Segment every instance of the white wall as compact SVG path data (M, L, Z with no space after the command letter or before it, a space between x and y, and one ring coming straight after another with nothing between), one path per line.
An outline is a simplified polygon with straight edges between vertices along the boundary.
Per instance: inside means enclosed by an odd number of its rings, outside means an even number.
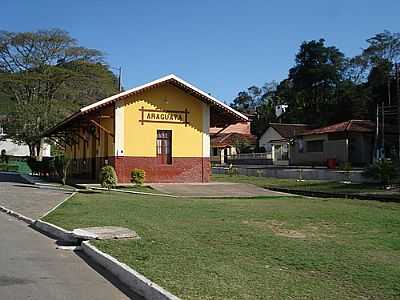
M19 145L13 142L9 139L5 139L7 140L0 140L0 151L5 150L7 155L18 156L28 156L30 155L29 148L26 144Z
M209 157L210 155L210 137L209 133L210 129L210 106L207 104L203 103L203 108L202 106L203 112L203 118L202 122L203 122L202 144L203 148L203 157Z
M272 144L269 143L270 140L280 140L284 138L274 129L275 128L269 127L263 134L260 138L259 141L259 147L264 147L266 150L266 152L272 152Z
M322 135L304 136L304 151L299 153L299 148L298 139L296 142L290 149L290 163L293 165L307 165L311 164L322 165L326 165L328 159L336 159L338 164L348 161L346 139L333 140L329 140L328 135L324 134ZM314 141L317 140L324 140L323 152L308 152L307 147L307 141Z
M7 155L16 156L21 156L21 157L30 155L29 148L26 144L22 144L20 145L16 143L9 139L5 139L7 140L0 140L0 151L4 149L5 150ZM43 156L46 157L50 157L51 155L51 147L49 144L45 143L43 145Z

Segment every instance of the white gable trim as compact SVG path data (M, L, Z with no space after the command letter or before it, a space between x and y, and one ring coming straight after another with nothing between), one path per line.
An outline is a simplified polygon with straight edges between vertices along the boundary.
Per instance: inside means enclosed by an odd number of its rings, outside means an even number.
M259 140L259 147L263 147L266 149L270 147L271 145L270 141L272 140L276 140L283 139L283 138L279 133L279 132L274 129L274 128L270 126L266 130L262 135Z
M219 106L220 106L243 119L243 121L248 121L248 118L246 116L230 107L221 101L210 95L173 74L171 74L164 77L126 91L112 96L99 101L92 104L84 107L80 109L80 112L86 112L109 103L117 99L150 87L170 80L174 80L189 88L205 97Z

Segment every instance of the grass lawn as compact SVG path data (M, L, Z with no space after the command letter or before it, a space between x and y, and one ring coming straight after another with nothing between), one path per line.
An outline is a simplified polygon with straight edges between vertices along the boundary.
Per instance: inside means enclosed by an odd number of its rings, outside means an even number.
M400 299L400 204L338 199L316 199L297 197L277 197L250 199L179 199L108 192L89 194L77 194L44 219L67 229L91 226L111 225L128 227L138 232L142 239L138 241L133 240L117 241L95 241L97 247L126 263L160 285L183 299L392 299Z
M380 185L369 183L357 183L347 184L338 182L318 180L312 180L298 181L295 179L282 179L270 177L244 176L243 175L233 176L219 174L212 174L212 180L214 181L248 183L266 188L273 187L288 188L293 189L314 191L333 192L358 193L380 194L387 195L400 194L398 191L388 190L384 190Z

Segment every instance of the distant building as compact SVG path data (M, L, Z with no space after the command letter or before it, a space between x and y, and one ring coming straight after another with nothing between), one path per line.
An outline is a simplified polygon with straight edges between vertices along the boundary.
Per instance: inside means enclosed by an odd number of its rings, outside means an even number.
M377 125L373 122L368 120L351 120L320 128L304 131L296 135L296 138L290 148L290 164L295 165L327 165L328 160L334 160L336 164L350 163L353 165L357 165L361 166L372 162L374 142L375 126Z
M289 165L289 151L291 139L294 139L295 136L302 133L310 127L305 124L296 124L274 123L270 123L267 129L262 135L259 140L259 147L265 148L265 152L271 154L272 160L274 165Z
M250 133L250 121L247 122L240 122L231 125L225 128L216 127L210 128L211 162L218 164L223 164L227 162L230 156L239 154L239 149L237 149L238 144L242 143L251 146L256 146L256 137Z
M30 156L30 154L29 147L25 144L20 144L16 143L10 139L8 139L5 131L3 127L0 124L0 151L5 150L6 150L6 154L10 156L25 157ZM50 157L51 155L51 147L49 144L45 143L44 145L43 154L44 157Z

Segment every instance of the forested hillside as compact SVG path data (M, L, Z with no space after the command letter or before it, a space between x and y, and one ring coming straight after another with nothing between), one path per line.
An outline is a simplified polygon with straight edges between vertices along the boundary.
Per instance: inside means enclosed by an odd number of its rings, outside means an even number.
M233 107L243 112L255 114L252 131L259 136L265 129L268 122L279 121L293 123L304 123L321 126L351 119L367 119L374 120L376 116L377 105L383 103L391 109L397 104L399 96L398 77L396 80L396 66L400 61L400 33L385 31L368 39L366 48L362 50L360 54L354 57L346 57L344 53L335 46L327 45L324 39L307 41L303 42L298 50L293 67L288 70L288 77L279 82L268 82L263 87L253 86L239 93L232 103ZM275 107L281 104L289 105L287 111L279 120L275 117ZM385 121L389 124L396 125L397 119L396 114L387 114Z

